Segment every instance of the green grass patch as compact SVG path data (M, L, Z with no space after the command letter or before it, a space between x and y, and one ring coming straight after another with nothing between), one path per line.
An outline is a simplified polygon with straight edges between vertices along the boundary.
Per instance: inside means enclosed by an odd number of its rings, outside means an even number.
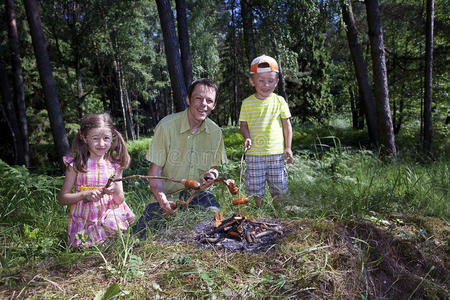
M370 297L371 289L367 282L374 282L372 270L382 263L384 254L378 254L374 237L381 234L375 228L388 229L390 238L401 241L423 243L424 255L432 261L431 265L424 264L422 278L406 295L442 296L445 291L436 274L441 266L433 257L440 257L449 246L449 198L450 174L448 156L448 140L438 137L435 149L441 150L432 160L422 158L413 134L406 133L396 138L401 152L396 163L383 163L368 145L366 133L338 126L326 127L305 126L294 129L293 148L295 156L295 163L287 166L289 177L289 192L275 205L267 194L261 208L255 209L253 199L241 209L244 214L257 218L277 218L283 221L293 230L267 253L229 253L216 250L199 250L194 244L176 241L179 236L191 234L194 225L212 217L211 213L191 210L178 212L175 217L169 219L162 231L154 232L144 243L129 235L122 235L107 247L74 251L67 246L67 225L69 208L58 204L57 196L63 180L63 171L56 168L42 172L53 176L33 173L22 167L12 167L0 160L0 242L4 246L0 256L0 298L9 298L14 294L22 297L57 298L75 295L79 298L144 298L148 295L165 298L264 298L268 295L281 298L311 297L326 298ZM243 139L237 127L225 127L223 131L229 163L221 167L221 175L239 181ZM123 183L127 203L139 218L150 198L151 192L145 180L137 179ZM152 138L127 143L132 158L131 165L124 175L146 174L149 164L145 156ZM219 201L226 217L236 210L231 203L233 197L223 185L218 184L210 188ZM404 254L415 260L416 248L405 248ZM362 230L347 229L349 222ZM374 228L365 227L368 221Z

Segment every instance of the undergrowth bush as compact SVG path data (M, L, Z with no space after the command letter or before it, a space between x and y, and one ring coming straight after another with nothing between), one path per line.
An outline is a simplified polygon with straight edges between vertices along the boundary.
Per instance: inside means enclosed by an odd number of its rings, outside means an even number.
M56 254L66 248L67 217L68 208L60 205L57 200L57 195L62 183L62 177L54 177L32 174L25 167L11 167L0 159L0 240L1 244L5 246L0 262L3 270L25 263L31 263L38 259ZM8 281L8 275L2 274L3 280Z

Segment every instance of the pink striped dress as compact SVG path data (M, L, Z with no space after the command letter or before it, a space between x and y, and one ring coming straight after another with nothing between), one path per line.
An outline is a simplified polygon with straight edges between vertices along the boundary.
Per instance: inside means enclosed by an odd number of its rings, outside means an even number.
M93 243L100 244L110 237L116 236L119 231L125 231L135 219L135 215L124 201L119 205L115 204L112 195L104 194L102 198L96 202L88 202L80 201L71 206L68 227L69 245L74 246L92 246ZM114 174L117 169L119 169L119 165L106 160L97 160L88 159L86 173L77 173L77 177L75 183L75 192L96 189L102 190L106 184L110 176ZM64 160L65 164L73 166L73 158L65 155ZM83 241L80 239L80 235L84 236Z

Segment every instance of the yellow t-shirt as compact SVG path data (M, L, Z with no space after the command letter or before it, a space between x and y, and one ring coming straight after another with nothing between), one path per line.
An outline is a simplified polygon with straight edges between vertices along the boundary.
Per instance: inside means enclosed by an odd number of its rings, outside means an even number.
M158 124L155 130L154 136L146 156L146 159L162 167L162 176L165 176L176 179L193 179L199 181L201 177L213 166L218 166L227 162L227 159L221 129L213 121L208 118L202 124L198 132L192 134L190 130L186 109L185 111L169 115L162 119ZM172 194L177 193L185 188L182 184L165 180L163 181L164 191L169 197Z
M284 153L284 139L281 119L290 118L291 116L287 102L285 101L283 97L272 93L269 97L263 100L256 98L254 94L243 100L240 113L239 121L244 121L248 123L249 133L252 140L252 147L248 150L247 154L252 155L272 155Z

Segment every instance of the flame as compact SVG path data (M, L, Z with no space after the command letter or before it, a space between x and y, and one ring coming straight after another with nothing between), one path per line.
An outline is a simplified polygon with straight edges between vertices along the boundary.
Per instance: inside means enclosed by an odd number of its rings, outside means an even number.
M215 213L215 225L216 227L220 226L220 225L224 219L223 216L223 212L220 212L220 214L216 212Z

